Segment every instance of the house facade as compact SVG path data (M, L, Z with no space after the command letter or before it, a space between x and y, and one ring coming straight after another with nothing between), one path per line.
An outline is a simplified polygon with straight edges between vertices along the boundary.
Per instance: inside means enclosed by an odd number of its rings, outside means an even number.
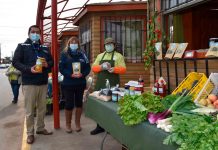
M154 11L158 11L161 22L161 26L162 30L166 35L168 39L168 43L164 45L171 43L188 43L187 50L193 51L194 57L192 58L171 59L169 60L164 59L160 60L154 60L153 65L151 73L151 84L156 79L162 76L167 80L168 84L168 91L169 93L178 86L178 85L189 73L194 71L204 73L209 76L211 72L217 72L218 65L217 62L217 58L206 58L202 53L206 51L209 47L210 39L218 37L218 28L216 27L218 23L218 1L216 0L148 0L149 10L149 14L151 17ZM163 46L163 58L166 53L167 48Z
M86 5L84 9L80 13L74 21L75 25L79 26L79 34L81 46L87 53L91 63L94 61L98 54L104 51L104 39L108 37L112 37L116 42L116 50L122 54L125 58L127 69L127 73L121 76L121 85L123 85L130 80L138 80L139 76L142 75L145 81L146 86L150 84L150 72L144 69L143 57L143 53L146 46L146 40L147 6L147 2L120 2L116 3L110 3L92 4Z

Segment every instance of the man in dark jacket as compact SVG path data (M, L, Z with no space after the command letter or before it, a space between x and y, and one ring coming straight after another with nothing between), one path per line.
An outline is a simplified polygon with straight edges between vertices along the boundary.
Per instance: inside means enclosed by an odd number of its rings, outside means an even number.
M40 36L41 32L39 26L34 25L29 28L28 35L29 37L24 43L18 44L14 54L13 63L14 67L22 72L22 81L23 89L25 104L26 113L27 139L27 143L31 145L34 141L34 113L36 108L37 117L36 120L37 121L36 126L36 134L50 135L53 132L49 132L45 129L44 118L46 110L46 98L48 78L48 73L53 65L53 61L50 53L48 48L40 43Z

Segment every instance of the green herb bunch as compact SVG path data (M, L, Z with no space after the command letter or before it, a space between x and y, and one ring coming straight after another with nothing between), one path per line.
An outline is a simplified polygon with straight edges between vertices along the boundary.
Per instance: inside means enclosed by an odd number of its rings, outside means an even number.
M172 130L172 134L167 137L164 141L165 142L163 143L168 145L174 143L178 144L180 146L177 150L217 150L218 148L218 121L214 122L208 122L205 118L205 116L191 115L192 114L181 115L173 114L171 121L173 126Z
M148 112L160 112L164 110L164 107L159 96L157 96L151 93L145 93L142 95L135 95L131 96L129 95L125 95L118 103L119 107L118 108L118 113L121 117L122 121L123 119L124 124L129 126L138 124L146 120Z

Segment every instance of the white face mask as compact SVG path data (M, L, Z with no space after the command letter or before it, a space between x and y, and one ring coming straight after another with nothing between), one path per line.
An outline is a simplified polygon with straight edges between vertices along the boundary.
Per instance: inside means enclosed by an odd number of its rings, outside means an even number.
M114 48L114 44L106 44L105 47L106 52L111 53L109 52L113 52Z

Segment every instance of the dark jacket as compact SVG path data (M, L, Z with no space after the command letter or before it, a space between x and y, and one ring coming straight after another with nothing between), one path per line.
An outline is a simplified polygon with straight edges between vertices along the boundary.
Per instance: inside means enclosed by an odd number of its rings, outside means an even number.
M13 63L13 66L22 72L22 84L25 85L42 85L47 84L48 80L48 73L53 65L53 60L48 48L48 47L45 46L40 44L33 44L31 40L28 38L24 43L18 44L18 45L15 51L12 63ZM48 68L44 68L43 66L43 72L41 73L32 73L31 71L31 67L32 67L36 64L37 56L45 58L48 64Z
M59 66L60 73L64 76L64 81L63 79L62 85L67 86L86 86L86 81L85 77L90 73L90 68L91 70L90 64L84 52L80 51L75 52L71 52L71 51L69 48L67 52L62 52L61 55ZM81 71L82 77L80 78L72 78L71 76L73 72L72 65L73 62L80 62L81 64Z

